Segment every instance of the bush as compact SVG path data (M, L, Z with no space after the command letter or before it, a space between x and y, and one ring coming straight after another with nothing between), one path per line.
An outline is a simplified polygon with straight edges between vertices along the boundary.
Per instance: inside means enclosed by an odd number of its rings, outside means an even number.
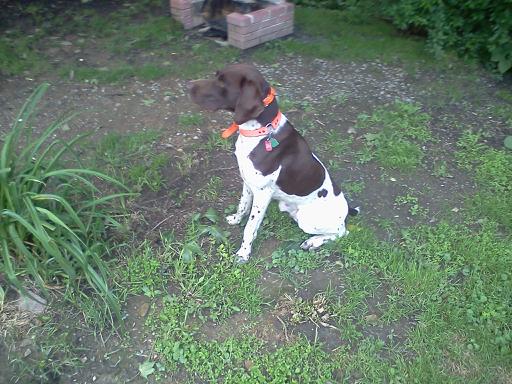
M438 53L446 49L453 49L462 56L477 59L497 69L503 74L512 68L512 2L508 0L503 1L483 0L456 0L448 2L437 0L432 1L416 0L386 0L382 5L381 11L386 16L400 29L426 32L432 49Z
M25 104L14 122L11 130L5 137L0 153L0 275L5 276L8 282L21 292L27 292L26 286L30 280L44 293L48 293L48 286L64 286L70 297L79 298L92 288L105 302L109 311L119 318L120 314L119 302L108 286L109 271L102 256L108 251L103 239L106 227L119 224L111 217L112 210L111 202L126 194L102 195L92 181L99 180L123 188L122 184L102 173L79 167L61 167L62 163L73 163L77 157L72 148L85 134L68 141L51 138L71 117L55 121L41 133L33 135L31 125L37 105L49 85L44 84L37 88Z

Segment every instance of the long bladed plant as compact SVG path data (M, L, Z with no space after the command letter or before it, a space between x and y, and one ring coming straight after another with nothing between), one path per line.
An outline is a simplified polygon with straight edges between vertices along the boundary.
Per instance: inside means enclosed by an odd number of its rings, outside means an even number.
M37 107L48 88L49 84L41 84L27 100L6 136L0 151L0 272L8 282L22 293L28 294L27 285L35 284L43 294L49 294L49 288L63 287L67 290L74 290L80 295L90 295L91 288L101 297L110 316L121 320L119 300L109 287L109 267L104 258L109 249L105 240L106 229L120 225L115 214L120 213L124 197L129 194L125 186L113 178L100 172L82 167L78 156L74 149L78 141L84 138L83 134L69 140L58 138L59 129L71 119L73 115L58 119L36 135L33 131L32 124L35 120ZM98 186L101 182L103 189L115 189L115 193L102 193Z

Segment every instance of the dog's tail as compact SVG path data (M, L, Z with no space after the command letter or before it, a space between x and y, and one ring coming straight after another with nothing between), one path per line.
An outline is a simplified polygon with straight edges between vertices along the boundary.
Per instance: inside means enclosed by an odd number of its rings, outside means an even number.
M349 206L348 210L348 214L351 216L355 216L360 213L360 206L352 207Z

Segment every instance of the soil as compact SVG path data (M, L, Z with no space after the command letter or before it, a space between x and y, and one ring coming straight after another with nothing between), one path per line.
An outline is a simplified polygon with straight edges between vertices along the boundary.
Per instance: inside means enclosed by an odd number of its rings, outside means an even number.
M419 102L432 117L430 128L439 141L428 146L426 168L411 173L385 172L375 163L357 164L351 156L340 154L343 165L341 170L333 172L333 178L341 183L363 181L365 190L352 197L361 205L363 220L376 228L388 240L395 241L394 236L378 227L380 220L390 220L396 229L423 220L430 223L463 208L462 196L470 194L474 187L470 177L458 171L452 158L446 158L451 177L433 176L433 164L442 154L456 151L455 142L461 131L447 120L447 116L456 116L458 125L466 128L485 129L489 134L491 144L499 145L505 136L511 134L509 127L490 112L490 106L500 102L495 95L497 90L504 87L503 82L482 71L470 79L463 74L420 67L411 73L398 63L393 65L376 62L343 63L295 56L281 56L274 63L256 64L281 95L289 99L313 105L313 112L298 107L285 113L298 129L306 119L316 123L307 133L307 139L315 149L324 141L324 128L340 131L342 138L353 134L355 146L362 144L362 138L352 131L359 115L396 100ZM206 118L199 128L178 126L179 114L199 111L186 95L186 79L169 76L156 81L143 82L136 79L115 85L94 85L61 78L51 72L34 79L23 77L0 77L0 136L7 132L18 111L37 84L47 80L51 85L42 105L35 130L41 129L65 111L81 112L69 125L69 131L59 133L68 136L91 130L96 141L109 132L128 134L148 130L162 131L162 140L154 146L156 151L166 152L175 160L192 151L195 159L191 172L183 177L173 164L164 171L165 187L156 192L145 189L132 204L133 219L131 228L138 239L157 240L159 233L184 228L193 214L211 207L222 213L229 204L236 204L241 188L241 181L232 153L219 149L208 152L198 150L199 144L205 144L212 133L218 133L231 122L230 114L201 112ZM146 383L138 374L138 365L150 356L152 340L144 330L144 321L152 301L143 295L128 298L124 310L130 343L114 334L104 339L99 335L77 332L74 342L83 349L82 368L75 372L67 372L60 377L60 383ZM221 339L227 335L251 333L276 345L284 343L301 333L310 338L324 342L329 351L344 344L337 330L308 321L286 328L283 323L290 318L289 308L282 303L286 295L297 292L293 284L278 275L265 271L260 283L268 306L259 317L250 320L242 313L221 324L207 323L203 330L204 337ZM342 288L344 277L325 271L316 271L310 275L308 284L298 293L307 300L330 285ZM99 66L111 58L98 50L90 49L76 53L64 47L47 52L52 63L82 59ZM410 187L418 193L421 206L428 208L429 214L424 220L411 216L406 208L394 205L395 197L406 192ZM368 326L361 330L365 334L385 339L392 331L398 344L415 319L405 318L394 324L393 331L385 326ZM217 199L208 202L195 194L212 175L220 176L224 185ZM447 78L456 86L465 90L459 99L450 99L449 93L432 88L434 84L443 84ZM328 95L347 94L347 101L333 107L328 115L322 112L321 106ZM267 258L276 242L268 239L252 257ZM185 193L186 199L178 205L173 197ZM242 55L242 61L251 61L252 49ZM139 63L148 58L141 54L130 59ZM235 228L233 242L239 242L240 231ZM73 36L58 36L73 44ZM4 359L0 357L0 371L5 371ZM6 356L5 348L0 344L0 356ZM144 100L154 100L149 106Z

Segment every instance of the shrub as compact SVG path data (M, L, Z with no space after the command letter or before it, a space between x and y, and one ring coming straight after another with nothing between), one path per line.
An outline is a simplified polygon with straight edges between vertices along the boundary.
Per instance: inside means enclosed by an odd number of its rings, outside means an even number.
M389 18L400 29L422 31L427 33L429 42L435 53L448 49L453 49L463 56L477 59L496 68L503 74L512 68L512 5L510 1L475 0L459 0L448 2L437 0L433 1L413 0L386 0L382 5L382 13Z
M120 312L118 300L108 286L109 269L102 257L107 250L103 240L106 227L119 224L111 217L111 203L127 194L102 195L92 181L99 180L124 189L123 185L106 175L89 169L60 167L63 162L72 163L74 153L72 148L85 134L68 141L51 138L72 116L55 121L36 137L32 131L31 125L37 105L49 86L44 84L37 88L24 105L6 137L0 152L0 271L13 286L26 293L27 278L30 277L43 293L48 293L47 287L59 285L79 294L70 296L80 297L90 287L107 303L108 310L119 318Z

